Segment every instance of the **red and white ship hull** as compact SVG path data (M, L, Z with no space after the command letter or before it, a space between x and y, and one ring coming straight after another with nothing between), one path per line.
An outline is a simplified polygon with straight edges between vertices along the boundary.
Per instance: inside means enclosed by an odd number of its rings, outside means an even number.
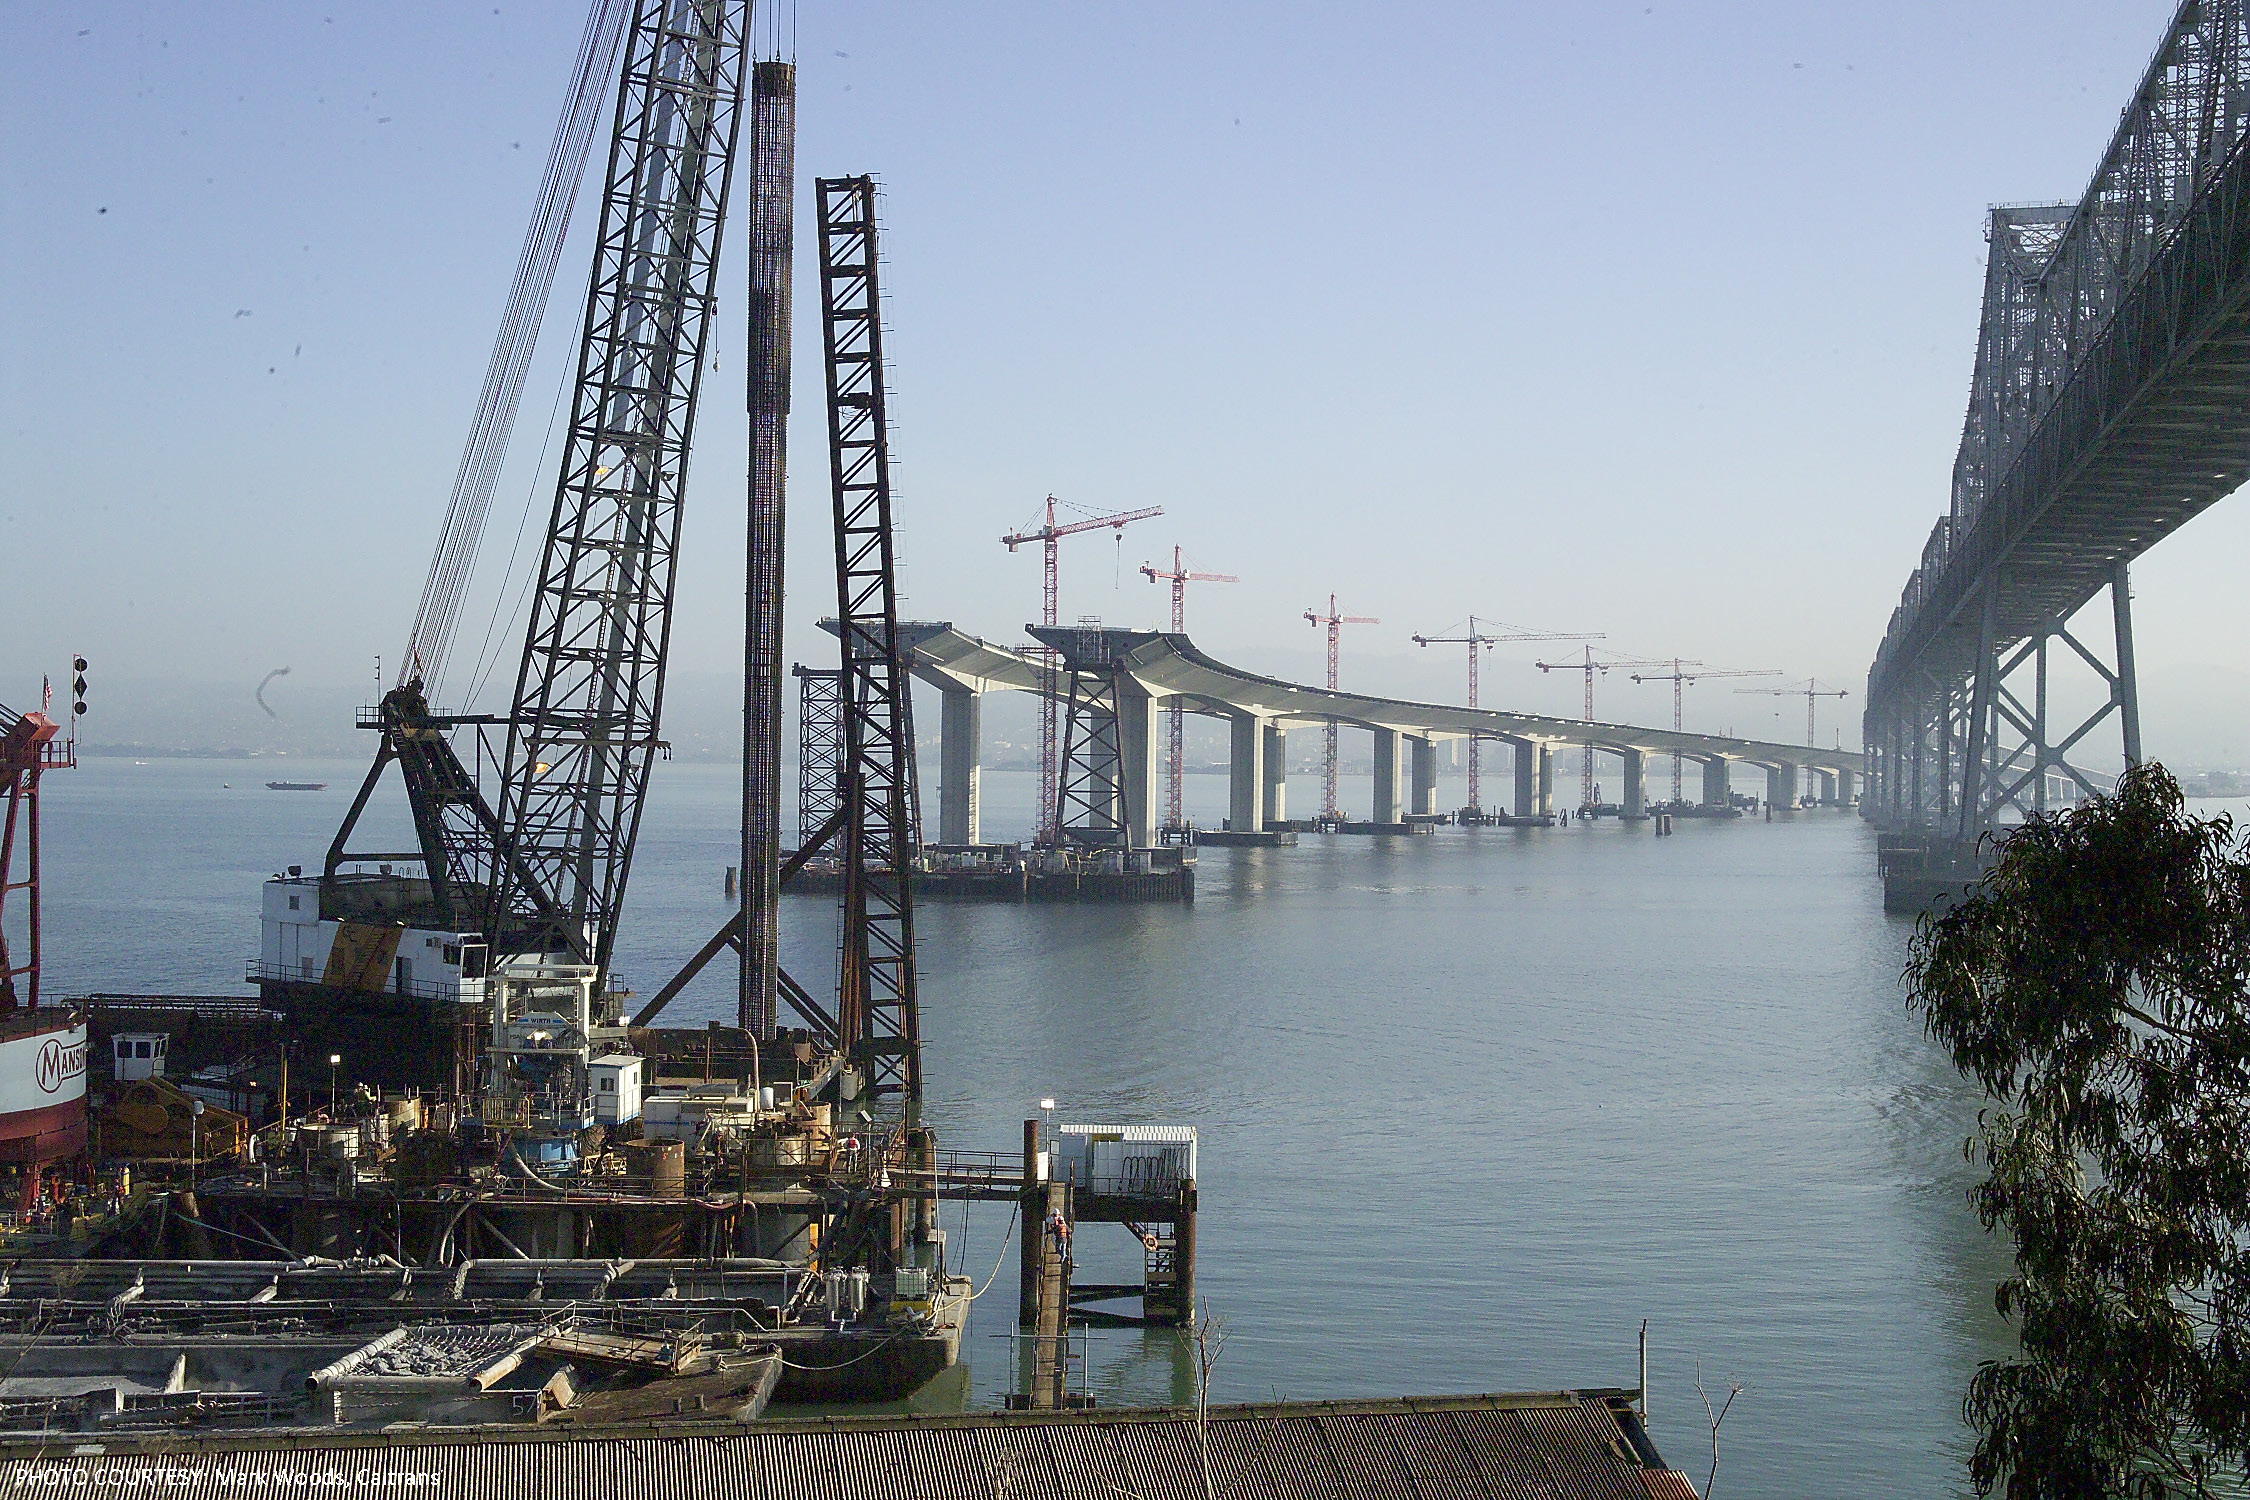
M0 1021L0 1164L43 1165L77 1155L85 1149L87 1137L86 1096L88 1033L83 1017L67 1010L19 1012Z

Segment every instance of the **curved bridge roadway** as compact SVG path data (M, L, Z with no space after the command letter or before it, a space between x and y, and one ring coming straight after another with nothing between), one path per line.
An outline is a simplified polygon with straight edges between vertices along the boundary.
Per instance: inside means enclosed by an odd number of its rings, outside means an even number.
M1151 843L1157 754L1156 711L1178 699L1191 711L1230 723L1230 827L1254 831L1285 819L1285 737L1289 729L1339 723L1371 731L1374 751L1374 796L1369 821L1382 824L1436 812L1436 743L1475 736L1514 747L1514 814L1530 817L1552 811L1552 751L1588 744L1621 760L1625 812L1636 816L1644 810L1646 757L1674 754L1701 764L1703 801L1718 806L1728 799L1730 766L1738 762L1766 769L1768 801L1792 802L1801 770L1813 772L1822 800L1849 802L1863 759L1855 752L1425 703L1293 684L1226 665L1199 650L1185 634L1090 627L1063 627L1033 630L1071 660L1107 660L1119 681L1128 819L1135 844ZM935 621L901 623L913 651L915 675L943 695L939 843L978 842L977 789L981 694L992 691L1040 691L1040 665L1032 657Z

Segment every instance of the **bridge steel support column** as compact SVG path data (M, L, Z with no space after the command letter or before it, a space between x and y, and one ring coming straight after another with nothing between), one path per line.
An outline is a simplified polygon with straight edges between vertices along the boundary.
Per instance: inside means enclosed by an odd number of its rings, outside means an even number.
M1267 789L1265 754L1268 735L1273 732L1255 714L1237 712L1229 715L1230 766L1228 827L1234 831L1257 832L1264 827L1262 803Z
M1623 790L1621 799L1622 817L1629 819L1639 819L1646 816L1645 797L1645 758L1642 751L1632 748L1624 748L1620 752L1623 762Z
M1264 782L1263 793L1263 819L1265 826L1270 827L1287 820L1286 797L1286 776L1287 768L1286 731L1277 725L1267 724L1262 729Z
M1408 736L1410 767L1410 810L1414 815L1427 817L1436 814L1437 768L1436 744L1426 736Z
M941 689L940 809L938 843L964 845L980 842L980 764L981 694L966 688Z
M2122 724L2123 756L2128 765L2139 765L2142 760L2142 743L2130 609L2129 564L2120 560L2113 568L2111 580L2115 641L2116 668L2114 690L2121 710Z
M1129 847L1142 848L1154 844L1156 828L1153 794L1156 783L1154 769L1159 736L1156 732L1156 700L1121 670L1116 688L1119 723L1119 769L1124 823Z
M1702 803L1708 807L1727 807L1730 797L1730 762L1724 755L1701 758L1702 784Z
M1396 824L1402 821L1399 791L1400 737L1397 731L1379 728L1372 731L1373 743L1373 803L1371 821L1377 824Z

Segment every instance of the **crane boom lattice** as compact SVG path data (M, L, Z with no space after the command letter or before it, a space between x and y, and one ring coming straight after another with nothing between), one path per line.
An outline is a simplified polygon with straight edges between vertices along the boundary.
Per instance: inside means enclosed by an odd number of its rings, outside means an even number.
M505 845L487 932L543 927L541 945L607 971L658 732L681 512L744 82L746 6L739 0L642 0L630 29L560 480L539 568L508 734L499 815Z

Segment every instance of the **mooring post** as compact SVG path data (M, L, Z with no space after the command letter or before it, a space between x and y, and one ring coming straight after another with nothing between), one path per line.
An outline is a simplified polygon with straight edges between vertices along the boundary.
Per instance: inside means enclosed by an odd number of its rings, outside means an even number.
M1034 1243L1039 1246L1040 1274L1038 1278L1033 1375L1029 1404L1034 1409L1060 1409L1066 1405L1068 1372L1068 1318L1070 1307L1071 1261L1069 1239L1071 1220L1070 1184L1050 1180L1039 1195L1043 1209L1037 1223L1028 1227Z
M1178 1301L1178 1321L1181 1326L1193 1327L1196 1321L1196 1245L1197 1188L1193 1178L1182 1182L1175 1226L1174 1271L1175 1294Z

